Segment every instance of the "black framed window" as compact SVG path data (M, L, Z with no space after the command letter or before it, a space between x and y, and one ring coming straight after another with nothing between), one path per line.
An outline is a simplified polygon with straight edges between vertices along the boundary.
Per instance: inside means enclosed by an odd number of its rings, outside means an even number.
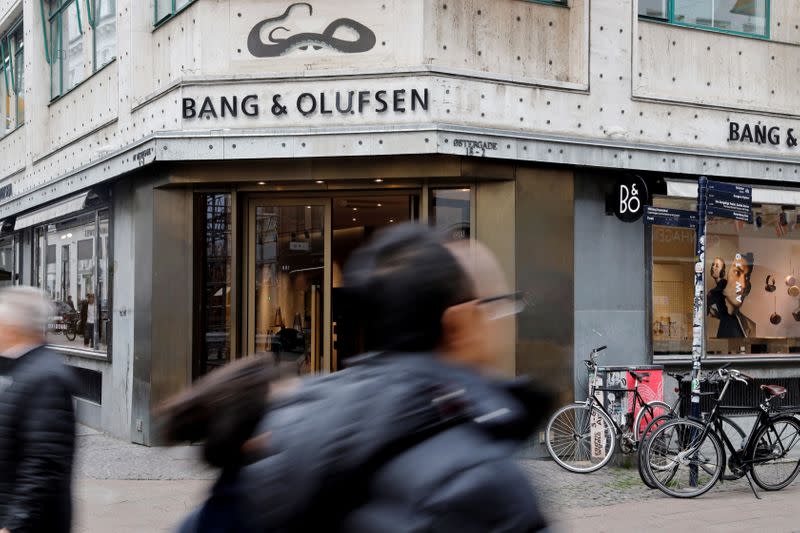
M436 188L431 190L429 202L429 224L447 240L470 239L471 211L471 187L458 187L456 188Z
M110 217L107 208L78 214L36 227L34 231L35 237L34 267L36 284L45 291L53 302L53 313L48 326L47 338L50 345L89 350L101 354L107 354L112 326L111 299L111 287L109 271L110 243Z
M200 304L196 307L198 314L195 320L196 335L195 340L195 364L194 375L198 377L230 361L232 356L231 347L232 247L232 199L229 193L199 194L196 198L197 224L196 222L198 266L198 276L197 291Z

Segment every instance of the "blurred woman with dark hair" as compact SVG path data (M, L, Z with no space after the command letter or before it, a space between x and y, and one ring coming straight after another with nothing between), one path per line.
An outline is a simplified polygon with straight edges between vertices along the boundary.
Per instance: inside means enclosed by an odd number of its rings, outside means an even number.
M264 449L268 435L254 435L257 424L266 414L270 392L275 390L274 383L279 377L279 371L270 360L258 356L238 360L210 373L196 382L194 386L166 403L156 411L164 439L170 444L202 441L203 458L210 465L222 471L205 504L188 518L178 530L182 533L202 532L207 533L240 532L245 530L240 518L237 478L240 468L247 463L249 449Z

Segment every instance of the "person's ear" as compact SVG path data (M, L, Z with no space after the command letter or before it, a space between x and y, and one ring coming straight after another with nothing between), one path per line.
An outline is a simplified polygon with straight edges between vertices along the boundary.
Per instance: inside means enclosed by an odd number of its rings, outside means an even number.
M470 345L472 341L471 337L475 332L476 323L479 317L479 310L476 302L470 301L450 307L444 313L442 319L442 341L443 347L446 351L455 352L460 352L466 345Z

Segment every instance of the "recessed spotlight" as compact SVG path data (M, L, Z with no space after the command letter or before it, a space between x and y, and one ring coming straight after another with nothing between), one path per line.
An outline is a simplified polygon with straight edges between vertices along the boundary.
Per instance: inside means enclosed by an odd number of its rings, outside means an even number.
M265 185L265 182L264 181L260 181L259 180L258 185L263 185L261 186Z
M377 207L382 207L382 205L383 204L379 203L378 202Z
M305 209L311 209L311 206L309 205L305 207L307 208Z
M464 192L468 192L471 190L468 188L462 188L461 191Z
M353 218L352 221L355 222L358 220L355 218Z
M324 180L316 180L316 182L314 183L319 184L324 184Z
M356 211L359 209L355 207L351 209L354 211Z
M390 223L394 223L394 219L390 219L389 221Z
M376 184L377 183L382 183L383 181L384 180L379 178L374 180Z

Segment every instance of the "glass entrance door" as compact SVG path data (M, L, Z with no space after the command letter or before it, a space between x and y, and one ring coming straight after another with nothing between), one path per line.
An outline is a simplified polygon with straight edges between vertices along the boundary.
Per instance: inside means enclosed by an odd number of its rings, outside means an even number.
M329 296L330 276L326 258L330 257L330 239L327 232L330 225L330 201L307 202L254 200L250 203L248 242L248 313L247 330L248 352L253 355L267 356L301 374L329 370L328 336L330 331L325 303Z

